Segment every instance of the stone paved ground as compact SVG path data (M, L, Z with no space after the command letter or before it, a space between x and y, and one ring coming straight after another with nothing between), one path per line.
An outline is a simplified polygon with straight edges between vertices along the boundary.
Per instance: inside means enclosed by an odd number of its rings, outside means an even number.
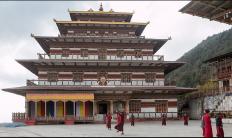
M104 137L106 136L111 137L109 136L117 137L115 136L121 137L121 133L117 133L113 128L111 131L106 129L105 125L101 124L78 124L76 125L69 125L71 126L63 125L49 125L31 126L12 128L10 128L0 127L0 136L24 137L31 136L29 137L38 136L47 136L62 137L69 136L86 137L90 136L97 137L101 136ZM201 133L200 121L191 121L189 122L189 126L184 126L182 121L169 121L167 122L167 126L161 126L161 122L159 121L151 121L147 122L136 122L135 127L131 127L130 124L126 123L124 127L125 131L125 135L123 136L130 137L139 137L143 136L150 137L163 137L167 136L174 137L201 137L202 131ZM232 136L232 124L224 124L224 126L225 136L230 137ZM214 137L216 133L216 131L215 124L213 124L213 125ZM114 125L113 123L112 128Z

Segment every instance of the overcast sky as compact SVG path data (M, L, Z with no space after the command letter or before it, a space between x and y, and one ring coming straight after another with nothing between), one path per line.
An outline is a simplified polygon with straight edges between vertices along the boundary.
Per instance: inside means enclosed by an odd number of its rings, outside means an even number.
M52 19L70 20L70 16L67 12L68 8L72 10L87 10L91 8L94 10L98 10L101 1L66 1L36 2L24 1L16 2L12 1L6 2L0 2L0 83L0 89L5 88L22 86L26 84L26 79L36 79L36 76L15 61L15 59L28 59L37 58L37 53L44 53L44 52L39 45L30 35L32 33L36 35L55 36L59 33L57 27ZM189 15L178 12L182 7L188 3L188 1L166 1L162 2L156 1L145 1L141 2L137 1L102 1L104 10L109 11L111 8L115 11L130 12L135 12L132 18L132 21L137 22L145 22L150 21L150 24L146 28L143 33L147 38L167 38L171 35L172 40L168 41L158 52L157 54L161 54L165 56L165 60L176 60L203 40L212 35L230 29L229 25L224 24L194 16ZM11 112L24 112L25 110L24 106L25 102L24 97L4 92L0 90L0 122L7 122L11 121Z

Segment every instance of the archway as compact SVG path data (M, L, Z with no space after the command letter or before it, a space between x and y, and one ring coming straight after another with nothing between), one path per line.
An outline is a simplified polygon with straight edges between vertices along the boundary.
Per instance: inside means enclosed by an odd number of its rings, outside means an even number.
M74 106L73 108L74 105L72 101L67 101L65 107L65 112L67 116L71 116L74 115Z
M86 101L85 104L85 116L93 116L93 102L91 101Z
M83 102L79 101L78 100L75 104L76 108L76 117L83 117L84 115Z
M40 101L38 102L37 103L37 116L40 117L45 117L45 102L44 101Z
M28 104L28 117L30 118L34 118L35 116L35 102L33 101L29 101Z
M64 117L64 102L60 101L59 100L56 104L56 117Z
M54 117L54 102L53 101L49 101L47 102L46 103L46 116L49 117Z

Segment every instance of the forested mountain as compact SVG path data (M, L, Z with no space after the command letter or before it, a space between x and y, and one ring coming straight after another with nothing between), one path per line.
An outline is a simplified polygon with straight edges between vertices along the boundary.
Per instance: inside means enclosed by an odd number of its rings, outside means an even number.
M212 57L214 57L225 53L232 52L232 28L228 30L223 32L209 37L205 40L204 40L195 47L188 52L186 53L180 58L176 61L182 61L187 62L186 64L170 73L166 75L166 79L170 81L176 81L176 85L178 86L189 87L196 87L198 84L203 83L201 79L202 72L202 68L206 65L202 62Z

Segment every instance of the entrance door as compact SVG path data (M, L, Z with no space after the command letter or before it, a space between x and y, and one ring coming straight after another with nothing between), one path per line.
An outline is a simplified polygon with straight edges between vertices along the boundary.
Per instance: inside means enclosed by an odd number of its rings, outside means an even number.
M107 114L107 104L106 103L103 103L99 104L99 114Z

